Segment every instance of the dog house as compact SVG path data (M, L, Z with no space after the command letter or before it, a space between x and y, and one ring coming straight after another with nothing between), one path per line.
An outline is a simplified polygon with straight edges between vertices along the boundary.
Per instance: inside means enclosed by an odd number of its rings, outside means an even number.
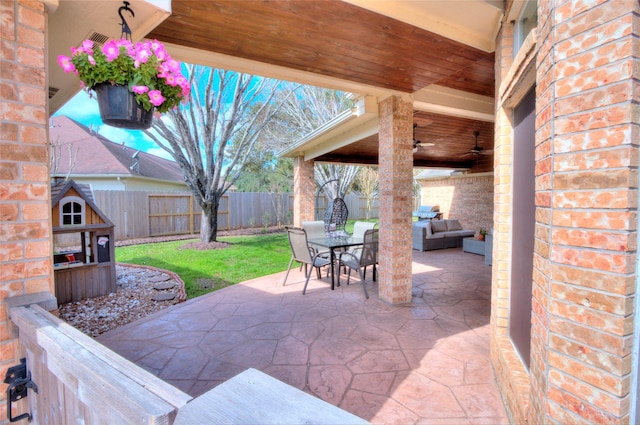
M52 204L52 217L54 248L53 256L54 268L55 294L59 304L105 295L116 291L115 251L114 246L114 225L95 205L89 185L80 185L71 180L51 186Z

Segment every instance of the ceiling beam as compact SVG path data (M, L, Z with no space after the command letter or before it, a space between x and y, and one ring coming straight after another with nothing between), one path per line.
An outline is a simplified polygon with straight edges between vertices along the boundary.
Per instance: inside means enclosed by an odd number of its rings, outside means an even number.
M495 122L494 105L494 98L444 87L436 85L432 85L424 88L416 92L412 95L414 109L427 112L460 117L489 122Z

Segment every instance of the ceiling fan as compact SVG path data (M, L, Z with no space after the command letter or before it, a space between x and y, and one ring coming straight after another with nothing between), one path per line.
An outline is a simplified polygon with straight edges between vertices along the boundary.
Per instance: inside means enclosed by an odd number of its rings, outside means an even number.
M416 140L415 132L418 125L419 124L415 123L413 125L413 153L416 153L420 147L424 147L435 146L435 144L430 142L422 142L418 140Z
M478 141L479 131L476 131L473 133L475 137L475 145L470 149L469 154L482 155L489 155L493 154L493 150L488 150L483 148L478 145Z

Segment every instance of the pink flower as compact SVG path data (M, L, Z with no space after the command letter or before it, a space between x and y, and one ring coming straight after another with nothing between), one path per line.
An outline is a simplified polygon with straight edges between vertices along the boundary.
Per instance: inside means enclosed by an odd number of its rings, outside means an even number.
M155 54L160 62L163 62L170 59L170 57L164 48L160 48L154 51Z
M131 90L135 93L138 94L143 94L150 90L149 89L147 86L132 86Z
M180 66L180 62L177 61L173 59L170 59L164 63L163 66L166 65L167 69L174 73L180 73L181 69Z
M159 90L150 90L148 94L150 103L155 106L159 106L164 102L165 98L164 98Z
M77 71L74 65L71 61L71 58L68 57L63 55L59 55L57 59L59 66L61 66L66 73Z
M118 57L120 53L119 46L118 46L116 41L115 40L111 40L104 44L102 51L104 54L108 62L112 62L114 60Z
M96 64L96 62L93 56L91 55L90 54L87 58L88 60L91 64L91 65L95 66Z
M175 76L171 74L170 74L166 76L165 81L167 85L172 86L176 86L177 84Z
M136 51L135 60L136 63L146 63L151 55L151 52L147 49L141 49Z
M84 40L81 46L80 50L85 53L90 54L94 53L93 52L93 41L92 41L88 39L86 40Z

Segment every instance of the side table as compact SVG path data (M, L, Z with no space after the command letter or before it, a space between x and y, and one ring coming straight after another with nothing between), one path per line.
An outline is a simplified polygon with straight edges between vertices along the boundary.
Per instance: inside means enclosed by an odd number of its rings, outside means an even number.
M485 251L485 241L478 240L472 237L468 238L463 238L463 252L468 252L476 254L483 255L484 257Z

